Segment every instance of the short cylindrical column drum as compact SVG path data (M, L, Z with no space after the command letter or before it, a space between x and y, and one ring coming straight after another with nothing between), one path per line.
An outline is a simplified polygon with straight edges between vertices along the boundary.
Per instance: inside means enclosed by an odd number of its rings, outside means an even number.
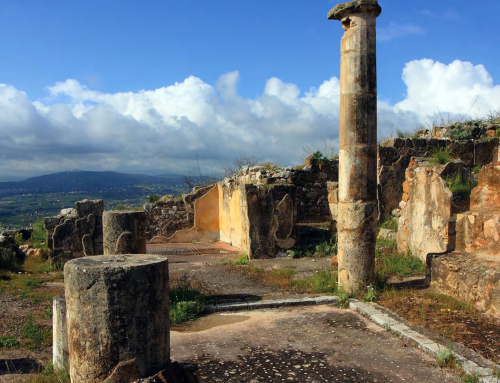
M70 373L72 383L117 382L125 383L156 374L170 362L168 271L168 260L163 257L141 254L139 255L105 255L79 258L67 262L64 268L68 342L70 359Z
M144 212L128 212L110 211L103 214L103 239L104 255L123 254L146 254L146 216Z

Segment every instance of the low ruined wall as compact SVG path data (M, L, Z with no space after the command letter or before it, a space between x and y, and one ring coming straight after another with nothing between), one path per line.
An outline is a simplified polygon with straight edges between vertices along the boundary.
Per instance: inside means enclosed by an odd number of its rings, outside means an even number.
M47 245L49 249L49 256L52 263L63 263L69 260L85 256L99 255L103 254L103 230L102 217L104 210L104 204L102 200L85 200L76 202L75 209L70 211L70 214L44 218L44 223L47 233Z
M500 260L500 166L492 164L483 167L478 176L478 186L472 190L470 201L470 211L457 216L457 249L478 255L488 256L489 259L496 260Z
M172 198L166 201L162 200L158 201L154 204L144 204L144 211L146 214L146 237L149 241L154 237L159 236L169 238L177 231L182 230L187 230L195 226L194 203L201 198L213 188L213 184L205 187L197 187L190 193L183 196L182 200Z
M470 254L461 252L453 252L448 254L440 256L432 260L431 277L431 286L439 292L453 296L461 300L473 302L479 308L484 310L489 309L499 314L500 310L500 265L499 263L472 256Z
M194 218L194 226L188 229L176 231L172 236L166 240L170 243L185 243L194 241L199 242L206 242L219 240L220 235L219 232L219 195L217 186L213 185L211 189L193 202ZM157 241L161 240L157 237L151 241L159 242Z
M334 160L326 165L319 165L315 159L311 157L306 157L305 164L300 170L290 167L281 168L276 166L272 167L259 166L249 167L243 167L238 174L224 180L225 183L239 185L243 184L266 185L294 185L296 188L297 210L297 221L301 223L312 222L324 222L333 220L329 203L328 190L327 182L338 182L338 160Z
M378 198L382 216L391 214L393 210L398 208L399 201L401 201L403 194L403 183L405 180L405 170L408 166L412 157L421 157L430 156L436 149L443 148L452 145L453 149L453 156L462 161L467 169L471 169L476 166L481 166L498 161L498 148L499 142L498 138L486 140L474 140L452 141L448 139L428 138L392 138L383 140L378 150L378 185L379 191Z
M274 257L279 251L288 249L294 246L296 238L295 227L297 217L296 202L296 188L292 185L279 184L262 186L250 184L236 185L226 180L226 183L219 183L219 209L220 239L238 248L251 258Z

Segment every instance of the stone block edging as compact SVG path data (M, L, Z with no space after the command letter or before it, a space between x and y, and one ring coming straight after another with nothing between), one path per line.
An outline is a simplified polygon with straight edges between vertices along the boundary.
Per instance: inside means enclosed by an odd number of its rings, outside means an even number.
M373 322L393 333L405 340L409 342L415 342L418 348L432 356L437 357L437 353L448 348L439 344L407 326L378 309L376 304L362 302L355 299L350 299L349 308L359 313ZM296 298L242 302L214 304L208 304L204 306L204 312L209 313L259 309L267 309L284 307L329 304L335 303L339 300L337 296L321 296L312 298ZM493 368L485 368L459 354L452 351L457 360L460 362L464 371L469 374L477 374L481 383L498 383L500 379L495 376L495 372ZM491 362L496 369L496 371L500 371L500 367Z
M437 353L448 348L437 343L423 335L411 329L407 326L377 309L376 304L365 303L351 298L349 308L358 312L380 326L396 334L403 339L408 341L412 341L416 343L418 348L432 356L437 357ZM500 381L495 375L495 371L491 368L485 368L480 366L476 363L452 351L457 360L460 362L464 371L469 374L477 374L480 382L489 383ZM500 367L492 363L499 372Z
M309 305L330 304L338 301L338 296L319 296L321 297L309 298L295 298L285 299L269 300L229 303L211 304L204 305L204 312L209 313L231 311L261 309L276 308L290 306L302 306Z

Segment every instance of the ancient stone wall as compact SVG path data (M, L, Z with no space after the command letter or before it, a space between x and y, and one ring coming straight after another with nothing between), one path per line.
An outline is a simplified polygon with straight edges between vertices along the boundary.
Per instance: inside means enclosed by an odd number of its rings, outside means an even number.
M211 185L208 189L208 191L203 193L199 198L192 200L194 216L194 222L193 226L187 229L183 229L176 231L171 237L156 236L151 239L150 243L177 243L200 242L218 241L220 237L219 226L219 193L216 185Z
M409 164L412 157L424 157L429 156L437 149L452 146L453 156L463 162L466 168L471 169L476 166L481 166L497 161L499 140L495 138L488 140L475 140L451 141L450 139L428 138L390 138L382 141L378 149L378 180L380 213L382 217L390 214L395 209L397 209L403 195L403 183L405 180L405 171Z
M47 231L47 245L49 249L49 256L52 263L63 263L69 260L85 256L98 255L103 254L103 232L102 217L104 210L104 204L102 200L85 200L76 202L74 210L70 210L68 215L62 214L58 216L44 218L44 224Z
M165 201L163 199L153 204L145 204L144 209L146 216L146 238L149 240L156 236L171 237L177 231L191 229L194 225L194 202L202 197L212 189L213 185L205 187L200 187L194 188L193 192L184 195L182 200L172 198Z
M238 248L251 258L274 257L279 251L289 249L295 245L296 235L295 226L297 221L296 196L296 186L289 184L265 184L257 185L245 183L239 184L238 180L231 178L225 180L218 185L219 191L219 215L220 239Z
M321 222L330 221L333 219L329 203L327 182L338 182L338 160L331 161L326 165L320 165L311 155L305 159L305 165L298 169L291 167L265 166L243 167L238 174L224 180L225 183L264 185L286 184L295 186L297 199L297 222L301 223L312 222Z

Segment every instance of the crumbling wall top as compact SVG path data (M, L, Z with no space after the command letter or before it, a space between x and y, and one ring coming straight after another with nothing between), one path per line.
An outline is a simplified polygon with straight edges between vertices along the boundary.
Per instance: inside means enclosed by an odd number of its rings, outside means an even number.
M345 17L353 14L360 13L365 13L372 14L376 17L378 17L382 10L377 0L357 0L349 2L342 3L335 6L328 14L328 19L333 20L341 20Z

